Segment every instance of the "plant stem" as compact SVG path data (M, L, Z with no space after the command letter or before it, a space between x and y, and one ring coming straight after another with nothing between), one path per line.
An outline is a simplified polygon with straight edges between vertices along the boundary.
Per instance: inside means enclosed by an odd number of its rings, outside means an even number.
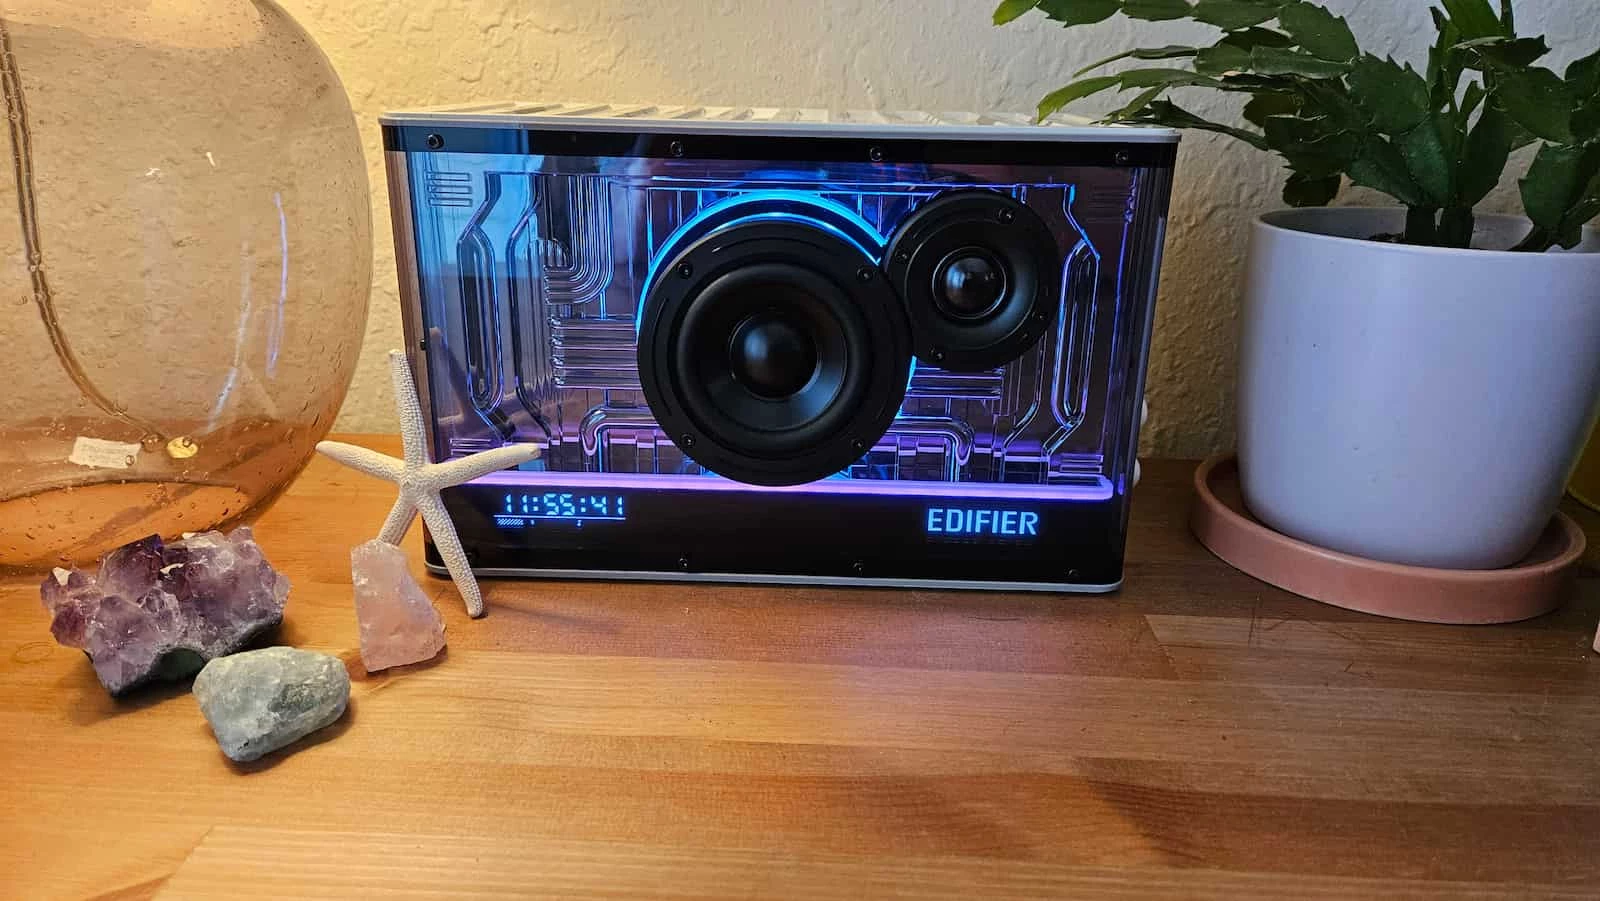
M1439 209L1431 207L1408 207L1403 241L1407 244L1422 246L1434 246L1437 240L1436 217Z
M1470 247L1475 227L1475 219L1471 207L1450 207L1444 209L1440 217L1437 239L1440 246L1465 249Z
M1541 253L1548 250L1556 243L1552 234L1541 227L1535 226L1523 240L1510 249L1517 252L1530 252Z

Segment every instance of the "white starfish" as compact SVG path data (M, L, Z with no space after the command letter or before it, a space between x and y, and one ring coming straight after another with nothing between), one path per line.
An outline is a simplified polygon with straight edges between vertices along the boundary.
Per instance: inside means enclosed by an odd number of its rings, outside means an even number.
M400 493L379 534L379 539L397 546L420 511L449 573L464 601L470 617L481 617L485 611L482 595L451 520L440 497L441 491L493 472L511 468L538 458L540 449L533 445L511 445L440 463L431 463L427 449L423 414L406 355L398 351L390 351L389 359L404 450L403 461L366 448L335 441L320 441L317 451L353 469L396 483Z

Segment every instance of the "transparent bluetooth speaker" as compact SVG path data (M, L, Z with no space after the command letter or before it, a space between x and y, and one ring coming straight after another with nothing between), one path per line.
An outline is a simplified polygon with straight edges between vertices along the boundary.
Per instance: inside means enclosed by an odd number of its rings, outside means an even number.
M105 550L152 533L168 535L246 521L263 510L301 469L333 421L352 375L364 326L372 263L368 184L351 108L331 65L303 29L273 3L251 0L113 2L109 0L6 0L0 7L0 59L10 162L0 183L0 303L0 566L42 566L90 560Z

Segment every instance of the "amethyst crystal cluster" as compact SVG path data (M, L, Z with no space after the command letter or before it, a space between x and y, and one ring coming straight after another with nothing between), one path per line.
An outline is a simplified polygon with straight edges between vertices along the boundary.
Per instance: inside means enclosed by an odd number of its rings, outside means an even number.
M265 560L248 527L239 527L230 536L214 531L185 536L183 540L167 543L155 536L119 548L104 558L97 573L56 568L40 587L43 604L52 616L51 632L60 644L85 650L102 684L116 697L148 681L184 678L197 672L208 660L236 652L281 622L289 581Z

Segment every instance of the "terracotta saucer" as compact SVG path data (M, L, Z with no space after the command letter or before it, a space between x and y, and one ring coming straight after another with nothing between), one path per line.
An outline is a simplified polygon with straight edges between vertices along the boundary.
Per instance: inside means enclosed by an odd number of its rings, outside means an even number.
M1255 519L1243 505L1236 457L1225 455L1208 459L1194 474L1198 498L1189 519L1192 531L1208 549L1235 568L1271 584L1306 597L1343 608L1405 620L1454 624L1482 624L1520 621L1547 613L1561 604L1566 578L1585 550L1586 538L1575 522L1558 511L1529 556L1515 566L1500 570L1445 570L1385 563L1323 549L1275 532Z

